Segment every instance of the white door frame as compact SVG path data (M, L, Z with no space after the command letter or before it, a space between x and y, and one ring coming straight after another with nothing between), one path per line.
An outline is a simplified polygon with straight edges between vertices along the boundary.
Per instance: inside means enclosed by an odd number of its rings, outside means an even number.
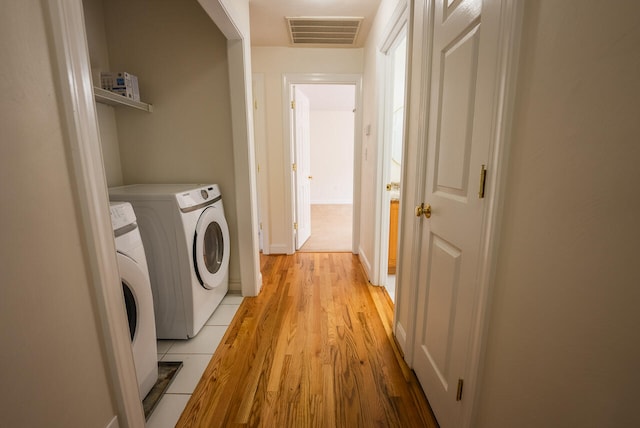
M360 165L362 141L362 117L361 98L362 78L361 74L313 73L288 73L283 75L283 92L282 96L283 104L283 114L284 164L287 170L285 176L287 184L284 190L284 205L289 208L285 210L285 224L289 224L287 240L288 245L287 254L295 254L295 235L293 227L293 222L295 206L294 199L294 188L295 178L291 167L294 161L293 156L293 142L291 136L292 123L290 117L290 102L292 95L292 85L303 84L347 84L355 86L354 144L353 193L352 247L352 254L358 254L360 221Z
M384 259L388 254L388 249L382 248L388 243L389 215L389 208L383 203L389 199L382 193L385 185L386 172L388 168L385 164L385 139L389 131L385 127L385 120L386 104L388 96L387 79L388 74L386 56L402 30L406 28L407 34L407 50L410 46L409 27L409 9L406 1L400 0L397 5L383 33L383 37L376 54L377 69L383 72L378 73L376 85L381 95L382 101L378 103L377 121L382 127L382 131L377 134L377 160L376 171L374 228L375 232L374 241L374 250L371 276L370 280L373 285L386 285L386 272L381 271L388 264ZM408 107L405 112L405 131L402 169L401 175L404 179L404 155L406 150ZM409 81L407 74L405 82L405 105L408 106L408 85ZM409 49L406 56L408 61L406 72L408 75L409 68ZM398 248L401 247L401 233L398 233ZM400 262L401 255L399 251L396 263ZM401 193L401 200L405 196ZM398 218L401 219L401 211ZM402 227L400 222L399 231Z
M256 171L258 191L258 200L259 208L258 212L261 247L263 254L270 255L269 208L269 190L268 181L269 177L266 144L266 121L265 78L264 73L254 73L252 76L253 85L254 109L254 137L256 156Z
M130 335L124 307L112 228L109 214L107 186L102 158L83 11L82 0L51 0L46 2L48 13L44 18L48 22L53 42L53 64L58 73L57 89L60 97L61 109L65 122L62 126L68 139L70 156L75 178L73 184L83 230L84 246L90 277L95 293L95 304L100 324L107 368L117 414L111 425L127 428L145 426L144 414L139 397L135 368L131 351ZM237 42L242 41L242 36L233 20L219 0L214 0L203 6L214 22L232 42L227 43L231 67L244 69L244 62ZM259 271L255 278L246 278L247 290L245 295L256 295L262 280ZM244 140L234 134L234 154L250 147L250 136ZM242 110L247 114L244 97L233 97L231 109L235 112ZM248 110L248 115L235 114L234 121L240 128L252 116ZM236 160L236 170L243 161ZM234 98L244 98L238 102Z
M478 292L472 337L469 373L474 377L473 389L465 391L465 407L463 413L463 427L473 426L477 412L476 398L481 386L485 343L487 335L491 285L494 280L499 236L507 179L507 168L513 108L514 103L524 3L516 0L501 0L500 22L494 22L489 25L500 25L500 42L497 68L499 72L496 78L496 106L492 121L492 147L489 157L492 168L487 172L486 203L484 214L480 255L480 266L478 270ZM396 308L408 313L401 318L409 320L402 326L397 315L394 319L394 329L408 365L412 366L413 345L416 331L417 296L418 292L418 263L412 263L405 273L410 279L409 287L399 289L400 293L409 293L409 308ZM417 173L411 177L402 175L405 179L413 181L409 187L415 190L414 195L424 195L423 187L426 161L426 124L418 123L411 133L421 139L411 146L409 157L414 156L416 160L412 170ZM422 87L418 88L421 100L415 103L420 111L414 113L424 120L428 117L428 103L422 99L429 96L429 84L432 55L430 41L422 49L427 57L420 58L422 63L411 69L414 74L411 78L412 84L420 82ZM415 10L424 12L414 16L413 26L430 39L433 14L433 0L416 0ZM405 238L412 238L413 261L419 260L420 240L414 238L422 235L422 223L410 223L403 216L403 223L407 223Z
M472 337L470 373L475 374L475 388L469 391L465 399L468 400L463 413L463 427L473 427L477 411L476 398L480 389L486 337L487 338L491 285L494 281L497 263L499 234L501 229L504 200L506 192L511 129L516 90L517 73L524 8L524 2L515 0L502 0L502 11L499 22L493 23L500 26L498 66L499 73L496 86L497 108L492 119L493 138L489 161L494 167L487 175L486 193L488 197L484 214L483 235L480 256L481 263L478 272L479 289L477 308Z
M382 125L382 131L378 137L378 172L377 203L380 209L379 213L376 217L378 221L377 256L378 263L373 275L374 283L380 286L387 286L388 259L389 255L388 246L388 240L390 225L390 217L389 206L390 198L389 193L385 188L390 172L390 166L391 148L390 143L392 130L389 125L392 119L389 108L393 95L393 83L391 79L393 75L393 66L390 62L389 52L396 46L399 36L404 32L406 40L406 59L404 95L405 101L405 111L403 123L403 154L406 146L408 107L408 95L407 90L408 86L409 58L408 10L406 2L399 2L390 22L390 26L380 50L383 67L383 77L382 88L383 100L379 105L379 121ZM401 177L404 168L401 163ZM400 206L404 205L400 197ZM397 265L399 260L395 260Z
M63 128L68 139L75 179L74 184L82 224L85 249L90 277L95 293L95 302L103 336L102 340L117 414L117 425L124 427L144 427L144 416L139 396L127 322L124 307L112 228L109 215L107 187L101 151L83 14L82 0L51 0L48 4L49 13L48 17L52 33L56 67L59 75L58 86L64 120Z
M248 17L248 4L241 2L231 2L227 0L197 0L200 5L227 40L226 48L228 61L230 91L233 95L230 101L233 148L233 158L235 186L238 245L240 257L240 275L242 296L258 296L262 285L262 275L260 271L258 222L257 211L258 206L255 152L253 129L253 105L251 81L251 54Z
M411 366L412 351L415 309L412 303L416 299L420 254L420 225L413 213L413 208L421 202L423 193L422 186L426 172L426 148L424 144L427 129L426 124L428 113L429 88L430 74L429 59L431 55L431 30L427 24L431 21L431 9L429 0L417 0L411 2L409 14L408 37L407 116L405 135L405 148L403 155L401 198L408 208L399 213L398 254L396 273L396 292L394 318L394 336L399 346L404 352L406 362Z

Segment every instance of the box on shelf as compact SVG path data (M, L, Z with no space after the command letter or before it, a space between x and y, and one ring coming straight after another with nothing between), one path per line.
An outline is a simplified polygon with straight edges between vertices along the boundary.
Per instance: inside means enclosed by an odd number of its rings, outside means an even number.
M126 72L101 72L100 75L101 87L104 89L124 96L135 101L140 101L138 82L137 76L131 74Z

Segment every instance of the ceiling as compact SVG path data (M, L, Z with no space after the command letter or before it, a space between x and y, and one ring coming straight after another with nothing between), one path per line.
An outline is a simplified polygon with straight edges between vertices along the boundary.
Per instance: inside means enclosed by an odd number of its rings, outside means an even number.
M364 17L355 43L347 47L363 47L379 5L380 0L249 0L251 41L252 46L292 46L285 17L299 17L303 16L328 17L346 16L351 17Z

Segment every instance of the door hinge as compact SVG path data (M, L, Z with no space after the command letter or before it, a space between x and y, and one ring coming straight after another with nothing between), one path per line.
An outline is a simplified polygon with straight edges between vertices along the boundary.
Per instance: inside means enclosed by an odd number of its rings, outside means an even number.
M291 103L291 109L295 109L296 105L295 101L292 100Z
M260 222L259 225L259 229L262 230L263 226L262 227L262 222Z
M486 165L483 164L481 167L480 176L480 182L478 195L480 199L485 197L486 176L487 172Z
M258 108L258 104L257 100L254 100L254 109L257 110Z
M292 165L292 169L295 173L297 170L297 165L298 164L294 163Z
M463 383L464 383L463 379L459 379L458 381L456 397L456 401L461 401L462 399L463 387Z
M294 229L294 230L298 230L298 223L296 222L295 221L293 225Z

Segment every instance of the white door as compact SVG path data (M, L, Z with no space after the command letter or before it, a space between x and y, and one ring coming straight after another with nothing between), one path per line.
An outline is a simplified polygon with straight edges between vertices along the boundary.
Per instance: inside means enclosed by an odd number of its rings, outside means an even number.
M436 0L434 14L433 49L427 148L427 170L423 201L431 206L431 218L422 218L422 234L413 361L414 369L442 428L456 427L462 425L462 414L471 403L464 403L464 391L475 385L475 374L471 372L471 346L478 295L478 273L483 214L486 202L479 195L482 166L488 164L496 78L498 74L497 57L499 2L472 0L453 1Z
M295 147L295 159L296 169L295 174L296 210L295 214L297 227L296 240L296 250L300 249L309 238L311 234L311 209L310 182L311 178L310 167L310 131L309 100L307 96L295 86L293 88L293 102L292 106L294 111L293 115Z

